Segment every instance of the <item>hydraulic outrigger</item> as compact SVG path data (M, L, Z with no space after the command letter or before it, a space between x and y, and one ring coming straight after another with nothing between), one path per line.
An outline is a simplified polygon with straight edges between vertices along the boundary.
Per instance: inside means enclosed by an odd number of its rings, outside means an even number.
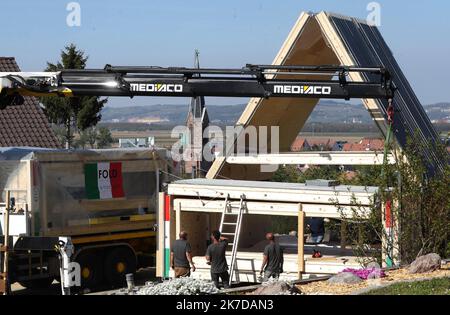
M230 97L260 97L264 98L281 97L348 99L353 98L373 98L392 99L395 91L389 72L381 67L314 66L279 66L246 64L242 69L191 68L175 67L127 67L106 65L104 69L63 70L56 72L0 72L0 108L22 103L22 96L59 96L63 97L82 96L165 96L186 97L207 96ZM364 74L368 81L362 82L347 81L348 72L359 72ZM303 79L305 75L317 77L315 80Z

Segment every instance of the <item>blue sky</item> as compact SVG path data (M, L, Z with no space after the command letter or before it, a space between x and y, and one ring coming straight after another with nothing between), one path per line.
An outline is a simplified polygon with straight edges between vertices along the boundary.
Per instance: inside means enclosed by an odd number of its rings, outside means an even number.
M301 11L329 11L364 18L369 14L365 6L371 1L329 0L280 0L276 1L260 0L229 0L225 1L203 0L169 0L163 1L141 0L77 0L81 7L81 27L69 27L66 23L68 0L0 0L2 40L0 44L0 56L15 56L23 71L34 71L44 69L46 61L57 61L62 46L74 42L89 55L89 67L102 67L106 64L123 65L192 66L194 49L199 49L201 54L201 65L205 67L240 67L248 63L270 63L298 17ZM450 1L385 1L379 0L381 7L381 31L421 101L427 103L450 101L449 89L450 57ZM182 104L188 100L172 98L141 98L131 100L114 98L110 100L109 106L156 104ZM225 99L209 98L209 104L224 104L245 103L246 99ZM21 14L6 13L15 11Z

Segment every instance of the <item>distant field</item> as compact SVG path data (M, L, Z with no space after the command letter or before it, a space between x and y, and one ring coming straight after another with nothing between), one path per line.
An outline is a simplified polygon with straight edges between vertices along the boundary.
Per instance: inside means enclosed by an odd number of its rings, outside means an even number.
M306 132L302 132L301 131L300 136L310 139L315 139L319 140L324 139L338 140L353 141L358 141L362 138L380 138L383 136L379 133L371 132L366 133L360 132L330 132L318 133Z
M156 145L162 147L170 148L178 139L171 136L171 129L166 130L158 130L136 131L122 131L112 130L112 137L116 140L120 138L141 138L154 137ZM327 142L328 140L335 141L339 140L342 141L346 141L350 143L358 142L363 138L381 138L380 134L376 133L348 133L350 132L333 133L329 132L325 133L309 133L302 133L299 135L306 138L309 140L316 142Z
M364 137L369 138L377 138L382 136L378 133L361 133L357 132L353 133L349 132L340 132L334 133L330 132L324 133L313 133L303 132L298 135L308 138L321 139L328 139L337 140L335 139L351 140L355 139L359 140ZM135 137L150 137L148 136L165 137L170 138L172 130L168 129L169 130L158 130L136 131L112 131L112 135L114 138Z

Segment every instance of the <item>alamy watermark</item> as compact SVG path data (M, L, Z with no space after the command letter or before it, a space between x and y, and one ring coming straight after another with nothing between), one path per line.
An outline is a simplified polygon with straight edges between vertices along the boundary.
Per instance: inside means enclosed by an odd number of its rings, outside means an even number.
M77 2L71 2L66 5L66 11L70 12L66 15L66 24L70 27L80 27L81 25L81 7L79 3Z
M174 161L178 162L185 161L193 162L206 161L211 162L220 157L230 157L255 156L259 154L275 153L279 153L280 147L279 126L249 126L245 127L241 126L227 126L224 128L212 125L204 129L202 133L202 128L194 128L190 129L186 126L177 126L172 129L171 137L179 140L171 147L171 156ZM264 165L260 166L261 172L273 172L278 169L278 165Z
M370 2L369 4L368 2L366 9L369 13L366 19L367 24L371 26L377 26L377 27L381 26L381 7L380 3L376 2Z

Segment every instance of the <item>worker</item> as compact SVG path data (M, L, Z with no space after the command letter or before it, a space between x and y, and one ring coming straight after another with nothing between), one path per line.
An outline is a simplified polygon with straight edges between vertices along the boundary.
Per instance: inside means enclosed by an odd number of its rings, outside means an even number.
M173 243L171 249L170 260L171 266L174 271L176 278L183 277L189 277L191 270L190 266L192 266L192 272L195 272L196 269L192 259L191 246L189 242L187 241L188 235L184 230L179 233L179 238Z
M311 233L311 239L310 237L311 242L317 245L323 241L325 232L324 218L312 217L309 222L309 226ZM315 258L321 258L322 256L321 252L316 247L313 251L313 253L312 257Z
M279 244L275 243L274 233L267 233L266 238L270 243L265 247L263 255L263 260L260 273L262 275L264 272L263 282L265 282L272 278L278 279L280 275L283 271L283 264L284 262L283 251Z
M216 230L211 233L211 239L212 243L208 247L206 253L206 258L207 264L211 266L211 279L214 283L217 289L219 286L219 277L222 282L224 288L229 288L229 278L228 267L225 254L228 243L228 240L224 237L221 236L221 232Z

